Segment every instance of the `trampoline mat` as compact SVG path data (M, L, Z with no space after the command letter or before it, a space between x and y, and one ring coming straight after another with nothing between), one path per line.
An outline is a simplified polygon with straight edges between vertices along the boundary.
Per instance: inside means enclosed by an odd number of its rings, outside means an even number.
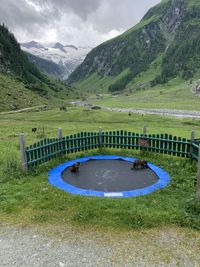
M93 190L107 192L117 192L133 190L138 189L142 189L153 184L157 182L159 178L154 171L149 168L131 170L132 164L133 163L122 160L90 160L80 164L79 174L73 173L70 172L69 168L65 169L62 173L62 179L69 184L82 189Z

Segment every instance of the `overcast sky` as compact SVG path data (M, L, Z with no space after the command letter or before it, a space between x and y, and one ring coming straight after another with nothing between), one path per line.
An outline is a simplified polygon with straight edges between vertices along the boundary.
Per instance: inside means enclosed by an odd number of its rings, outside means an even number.
M93 47L106 40L112 38L128 29L137 23L143 16L149 8L160 2L160 0L0 0L0 19L1 23L5 23L14 34L19 42L26 42L34 40L44 44L51 43L58 41L64 44L73 44L77 46L89 46Z

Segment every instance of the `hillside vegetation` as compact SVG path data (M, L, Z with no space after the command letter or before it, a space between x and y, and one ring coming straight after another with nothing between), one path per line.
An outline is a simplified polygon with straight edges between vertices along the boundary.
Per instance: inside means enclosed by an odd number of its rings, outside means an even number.
M191 79L199 70L200 64L199 60L200 50L200 38L199 34L200 26L200 5L198 1L188 0L165 0L149 10L137 25L121 35L98 46L89 53L85 60L69 77L69 82L75 85L79 88L88 87L97 91L108 91L113 92L122 90L126 88L130 88L130 84L134 85L135 78L143 72L150 70L152 62L157 62L158 67L153 74L149 82L149 86L154 86L160 83L165 83L177 76L186 80Z
M20 81L13 77L4 74L0 74L0 111L18 110L19 109L26 108L34 106L38 106L46 104L50 103L48 101L48 100L40 96L32 91L26 87L24 83Z
M62 98L66 99L75 95L74 90L72 87L48 77L43 74L37 69L35 65L30 62L27 56L21 49L13 34L9 32L9 31L4 25L0 25L0 73L2 77L0 85L0 90L1 100L0 111L6 110L15 109L19 107L24 107L34 105L40 103L46 103L55 98ZM14 105L11 103L14 102Z

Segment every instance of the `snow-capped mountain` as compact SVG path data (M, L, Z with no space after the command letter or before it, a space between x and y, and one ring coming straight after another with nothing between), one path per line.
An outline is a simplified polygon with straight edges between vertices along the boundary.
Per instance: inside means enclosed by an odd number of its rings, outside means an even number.
M33 55L43 59L51 61L57 64L63 68L63 66L65 70L65 74L61 77L59 78L63 79L67 79L67 78L71 72L72 73L74 69L80 65L83 61L88 53L90 52L92 48L90 47L76 47L72 45L62 45L61 43L57 42L54 46L50 47L47 47L40 44L34 41L30 41L32 42L25 43L21 43L21 46L22 50Z

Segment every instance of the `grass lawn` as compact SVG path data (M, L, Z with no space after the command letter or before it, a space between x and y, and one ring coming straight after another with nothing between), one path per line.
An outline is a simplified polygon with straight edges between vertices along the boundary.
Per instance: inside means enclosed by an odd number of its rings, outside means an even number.
M31 171L26 175L21 172L19 165L20 160L18 138L19 133L24 132L26 137L27 145L39 140L44 137L56 137L57 128L62 127L64 136L70 134L82 131L98 131L100 126L105 130L117 130L122 129L135 132L141 132L144 125L148 126L148 133L166 133L189 138L191 130L195 130L198 136L200 135L200 121L174 119L148 115L144 116L136 115L130 117L124 113L114 113L102 111L90 111L80 108L70 108L67 112L55 110L41 112L0 115L0 122L1 126L0 139L0 221L25 224L44 223L61 223L122 229L132 229L174 225L200 229L200 205L195 199L196 173L196 162L186 159L166 156L151 153L143 155L145 159L164 168L171 176L172 180L169 186L150 195L141 197L125 199L109 199L88 197L74 196L50 186L47 181L47 174L50 169L69 159L90 154L117 154L131 156L139 156L135 150L105 150L87 151L57 159L42 165ZM38 129L35 134L31 130L34 126Z

